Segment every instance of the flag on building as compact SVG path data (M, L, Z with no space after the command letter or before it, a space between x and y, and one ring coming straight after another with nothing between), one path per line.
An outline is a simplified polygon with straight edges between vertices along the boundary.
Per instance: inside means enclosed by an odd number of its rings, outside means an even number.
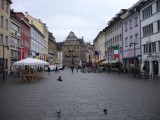
M113 47L114 51L114 58L119 58L119 45L117 45Z

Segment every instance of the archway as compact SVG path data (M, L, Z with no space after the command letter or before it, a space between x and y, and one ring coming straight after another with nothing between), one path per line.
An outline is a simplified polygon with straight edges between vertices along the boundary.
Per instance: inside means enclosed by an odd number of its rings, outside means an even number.
M159 72L158 67L158 61L154 60L155 61L152 61L153 70L153 74L156 75L158 75L158 70Z

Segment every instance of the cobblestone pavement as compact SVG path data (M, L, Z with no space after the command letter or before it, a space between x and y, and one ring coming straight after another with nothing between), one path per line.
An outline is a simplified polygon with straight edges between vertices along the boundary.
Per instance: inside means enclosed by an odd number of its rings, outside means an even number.
M80 72L72 74L70 70L67 69L58 73L51 72L49 76L45 72L45 79L40 80L33 83L18 83L16 78L11 78L4 83L0 82L0 120L160 120L160 81L147 80L130 78L128 75L119 75L115 73L82 73ZM61 76L63 81L61 82L57 81L57 77ZM59 110L61 111L61 115L59 117L55 112ZM104 115L103 109L107 109L108 113Z

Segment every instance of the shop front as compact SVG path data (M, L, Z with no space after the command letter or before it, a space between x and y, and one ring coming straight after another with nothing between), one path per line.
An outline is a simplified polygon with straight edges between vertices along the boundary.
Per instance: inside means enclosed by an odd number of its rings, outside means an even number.
M153 75L151 74L158 76L160 76L160 55L156 55L152 54L154 55L149 55L143 56L142 64L141 68L143 68L143 66L146 66L146 71L149 75Z

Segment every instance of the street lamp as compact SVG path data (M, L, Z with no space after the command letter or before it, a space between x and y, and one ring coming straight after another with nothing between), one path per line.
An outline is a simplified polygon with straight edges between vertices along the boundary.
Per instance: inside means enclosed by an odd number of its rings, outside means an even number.
M3 48L3 83L5 80L5 75L4 77L5 73L5 67L4 60L5 62L4 53L5 55L4 50L5 46L8 50L9 48L9 46L1 45Z
M135 45L139 44L135 42L131 43L130 43L129 47L130 45L130 49L133 44L134 46L134 68L136 64L136 62L135 55L136 57L135 49Z

